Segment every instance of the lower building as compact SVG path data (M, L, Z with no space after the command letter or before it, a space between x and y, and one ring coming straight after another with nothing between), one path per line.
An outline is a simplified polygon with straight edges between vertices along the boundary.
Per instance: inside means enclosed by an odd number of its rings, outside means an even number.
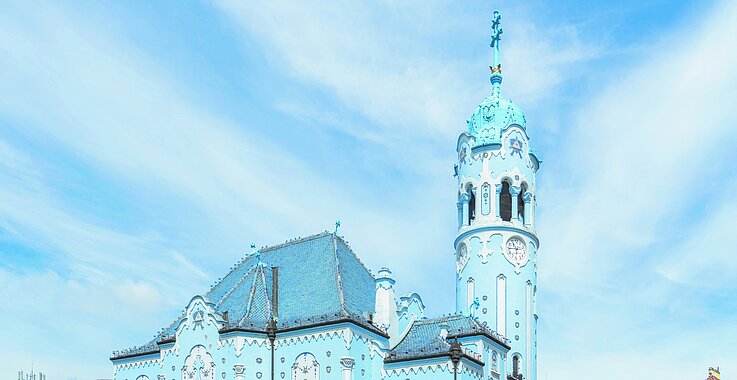
M280 380L357 379L448 379L451 375L457 379L506 379L505 363L510 346L507 340L482 325L473 316L453 315L430 319L424 318L424 305L419 295L414 293L396 298L391 272L383 267L375 278L342 239L334 233L327 232L259 250L238 263L233 270L204 295L193 297L181 315L146 345L114 353L112 359L116 380L179 379L187 380L248 379Z

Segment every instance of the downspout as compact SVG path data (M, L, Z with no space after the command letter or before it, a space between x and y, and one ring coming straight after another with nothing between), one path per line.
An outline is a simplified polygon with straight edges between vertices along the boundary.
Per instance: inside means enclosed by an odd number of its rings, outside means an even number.
M275 342L277 327L276 321L278 320L278 267L272 267L272 309L270 321L268 322L266 327L267 337L269 339L271 350L271 380L275 380Z

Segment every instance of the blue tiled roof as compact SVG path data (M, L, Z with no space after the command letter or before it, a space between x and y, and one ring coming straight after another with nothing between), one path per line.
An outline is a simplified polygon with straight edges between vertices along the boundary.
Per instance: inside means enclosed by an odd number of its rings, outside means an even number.
M494 332L485 328L477 321L469 316L455 315L431 319L424 319L415 321L407 334L399 344L388 355L387 360L399 360L411 358L419 358L447 352L450 348L451 339L456 336L480 334L490 336L507 345L507 341ZM441 330L443 325L447 325L448 334L446 339L441 338Z
M217 305L218 312L228 311L229 327L264 328L270 317L272 286L272 267L279 267L279 277L278 328L287 328L315 321L322 321L330 318L355 316L366 318L375 311L375 287L373 277L348 246L342 238L328 232L290 241L280 245L264 248L242 261L226 276L207 293L206 297ZM252 305L244 308L242 304L254 294ZM246 286L249 294L240 289Z
M340 278L340 288L342 292L342 298L345 311L351 314L360 315L367 318L366 312L373 314L375 307L375 280L358 258L342 239L335 239L336 253Z
M260 249L257 253L245 257L204 296L215 305L216 311L223 315L227 312L227 328L241 328L264 330L271 317L272 279L272 267L278 267L278 329L291 328L348 318L369 326L368 318L375 312L375 286L373 277L342 238L333 233L325 232L313 236L297 239L275 246ZM138 349L157 350L156 342L173 338L176 327L185 315L181 316L159 334L154 341L132 350L124 351L127 354Z

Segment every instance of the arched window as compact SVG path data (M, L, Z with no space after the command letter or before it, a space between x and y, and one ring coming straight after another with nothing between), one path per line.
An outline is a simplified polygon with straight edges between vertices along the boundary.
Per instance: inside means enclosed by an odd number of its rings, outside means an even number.
M512 369L513 373L512 375L515 379L520 378L520 359L519 355L514 355L512 359Z
M500 210L500 215L503 221L511 221L512 215L512 206L512 201L510 191L510 183L506 180L502 182L502 188L500 194L499 204Z
M524 225L525 214L525 210L524 195L527 191L527 185L523 183L521 187L521 190L517 197L518 207L518 220L521 221Z
M497 315L497 325L496 330L500 335L506 336L506 280L505 276L500 274L497 278L497 295L496 299L497 303L496 307Z
M320 367L314 355L308 352L300 354L296 359L292 367L292 380L319 380Z
M476 202L475 195L473 189L473 187L469 184L467 187L467 193L468 193L470 197L468 209L468 215L469 217L468 222L469 226L474 219L475 219L476 215Z
M216 376L215 363L212 357L202 345L198 345L193 347L186 359L182 368L182 379L187 380L215 380Z
M469 313L470 315L471 313L471 309L474 303L475 295L475 282L473 278L469 278L467 282L467 306Z

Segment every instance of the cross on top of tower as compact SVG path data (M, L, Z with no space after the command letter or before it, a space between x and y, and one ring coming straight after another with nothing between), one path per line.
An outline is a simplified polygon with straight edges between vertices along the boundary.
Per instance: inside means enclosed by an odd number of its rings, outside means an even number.
M492 31L490 47L496 48L499 41L503 33L503 29L500 24L501 17L499 11L495 10L493 13L492 26Z
M493 49L493 62L491 67L490 65L491 73L491 80L493 87L493 94L498 96L500 92L500 86L502 78L501 74L500 53L499 44L503 30L501 26L501 16L499 11L495 10L493 13L492 24L491 23L492 31L490 45Z

